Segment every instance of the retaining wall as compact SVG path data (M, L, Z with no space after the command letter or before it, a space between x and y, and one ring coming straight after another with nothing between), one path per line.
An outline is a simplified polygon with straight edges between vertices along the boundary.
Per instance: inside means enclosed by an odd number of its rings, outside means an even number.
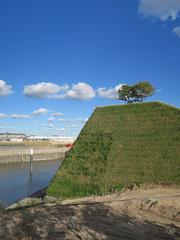
M56 149L44 149L43 152L36 149L34 150L33 161L38 161L53 160L62 159L64 158L66 153L69 149L68 148L64 148L60 149L54 148ZM12 152L0 153L0 164L3 163L21 162L29 162L30 160L30 152L28 151L24 151L20 152Z

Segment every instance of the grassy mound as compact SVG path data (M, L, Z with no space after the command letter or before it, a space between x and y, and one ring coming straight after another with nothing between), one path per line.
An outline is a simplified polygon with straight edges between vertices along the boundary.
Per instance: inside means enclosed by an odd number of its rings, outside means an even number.
M180 184L180 109L175 108L168 105L156 102L151 102L147 103L143 103L102 107L97 107L89 120L81 132L74 146L68 154L59 170L56 174L47 191L48 195L59 197L62 199L71 198L114 191L116 189L120 190L124 187L128 187L133 184L154 183Z

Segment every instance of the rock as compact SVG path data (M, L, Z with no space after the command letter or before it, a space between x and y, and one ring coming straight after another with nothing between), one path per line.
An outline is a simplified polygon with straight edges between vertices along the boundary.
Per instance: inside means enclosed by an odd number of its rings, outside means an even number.
M7 210L19 208L27 206L31 206L42 202L41 199L37 198L25 198L5 208Z

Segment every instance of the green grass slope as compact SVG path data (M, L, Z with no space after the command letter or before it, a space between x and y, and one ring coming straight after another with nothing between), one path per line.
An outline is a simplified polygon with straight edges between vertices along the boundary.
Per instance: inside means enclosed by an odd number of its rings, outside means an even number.
M180 184L180 109L158 102L143 103L122 105L103 107L97 107L89 120L81 132L74 146L70 151L64 161L61 167L48 187L47 194L58 197L62 199L71 198L114 191L114 189L120 190L133 184L154 183Z

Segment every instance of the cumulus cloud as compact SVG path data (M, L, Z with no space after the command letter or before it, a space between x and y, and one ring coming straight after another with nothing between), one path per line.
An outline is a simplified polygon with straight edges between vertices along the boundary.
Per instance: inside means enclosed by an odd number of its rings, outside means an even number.
M58 94L51 96L51 98L56 99L68 99L85 100L89 100L95 97L96 93L94 89L89 85L85 83L81 82L80 82L76 84L73 84L71 88L69 86L69 90L67 91L63 94Z
M55 112L50 114L52 115L50 116L57 117L62 116L64 114L60 112Z
M36 110L30 114L17 114L17 113L6 115L8 114L0 113L0 119L8 118L17 119L27 119L33 116L37 116L46 114L48 111L48 110L44 108L40 108ZM53 121L53 116L51 120L49 117L48 121L51 122ZM37 121L35 122L34 120L34 123L38 123Z
M28 119L30 116L27 114L12 114L8 116L11 118L18 119Z
M0 114L0 119L6 118L19 119L26 119L30 118L30 115L26 114L12 114L8 115L1 113Z
M49 122L48 127L52 128L53 126L54 128L54 124L50 123Z
M74 84L72 85L72 89L69 90L66 94L66 98L76 99L81 100L88 100L94 98L96 94L94 89L89 85L85 83L81 82L80 82L76 84Z
M57 120L59 121L62 122L60 121L65 121L67 119L61 118Z
M81 118L62 118L58 119L58 121L63 122L85 122L89 119L87 118L83 118L85 119Z
M41 82L43 83L39 83L25 86L24 89L23 93L27 96L32 97L38 98L42 98L46 97L59 93L61 91L67 91L69 87L66 85L61 86L50 82Z
M47 113L49 111L45 108L40 108L32 112L32 115L36 116L41 115L43 115Z
M0 113L0 119L3 119L8 117L6 114Z
M176 34L180 39L180 26L178 26L173 29L173 33Z
M48 122L53 122L55 119L55 117L49 117L48 120Z
M70 125L71 129L76 128L78 128L82 125Z
M94 89L89 85L85 83L81 82L77 83L78 84L73 84L71 88L70 87L70 86L66 84L62 86L53 83L49 83L44 82L40 83L31 85L28 85L24 87L24 93L26 96L38 98L43 98L60 99L71 98L69 99L88 100L94 98L96 94Z
M66 131L66 129L64 128L57 128L56 131Z
M143 15L145 17L151 17L160 19L162 21L172 20L176 20L179 16L180 12L180 1L178 0L140 0L139 3L139 13Z
M56 131L63 132L71 132L71 134L73 130L74 132L74 129L70 127L66 128L56 128Z
M0 80L0 97L3 96L4 96L8 95L12 93L12 86L7 84L4 80Z
M112 99L117 99L118 97L118 90L125 84L120 84L118 85L113 88L112 87L110 88L104 88L104 87L97 89L97 90L99 97L103 98Z

